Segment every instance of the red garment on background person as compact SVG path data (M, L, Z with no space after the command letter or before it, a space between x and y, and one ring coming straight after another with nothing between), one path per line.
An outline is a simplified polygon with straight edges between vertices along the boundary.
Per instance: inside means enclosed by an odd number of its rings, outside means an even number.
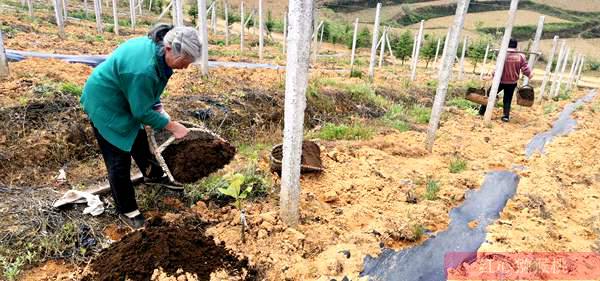
M513 48L509 48L505 62L503 71L501 79L501 84L517 84L520 76L521 70L525 76L530 76L531 70L527 63L527 61L524 54L518 53L513 52L517 50Z

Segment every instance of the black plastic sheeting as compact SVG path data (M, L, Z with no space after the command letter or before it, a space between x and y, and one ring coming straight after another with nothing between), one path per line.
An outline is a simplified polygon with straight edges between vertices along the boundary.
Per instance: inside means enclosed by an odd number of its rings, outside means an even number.
M451 219L448 230L431 237L421 245L399 251L395 251L391 249L383 249L381 254L377 257L366 256L364 262L364 269L360 276L367 276L369 280L394 281L447 281L447 269L455 268L465 262L472 262L476 257L478 249L485 240L486 235L485 228L496 220L508 201L514 195L520 178L514 173L506 171L488 173L481 188L477 191L468 191L464 203L450 212ZM574 130L577 122L570 116L578 107L592 100L596 94L596 90L590 90L588 94L575 102L567 105L553 125L552 129L535 136L526 147L526 156L529 157L538 150L542 154L544 146L551 141L554 137L567 134ZM478 225L472 229L467 225L472 221L477 221Z
M455 268L464 262L473 260L480 246L485 240L487 226L497 220L508 200L515 194L519 179L515 173L504 171L488 173L481 188L476 191L469 191L465 196L465 200L461 206L453 209L450 213L451 220L448 230L440 233L427 240L421 245L400 251L385 248L377 258L367 256L364 261L364 269L360 276L369 276L369 280L436 281L446 280L446 268ZM468 223L474 220L478 221L478 225L474 228L470 228ZM446 254L450 254L451 259L445 260Z
M95 67L104 61L108 57L105 55L67 55L43 53L37 52L21 51L6 49L6 55L9 62L15 62L30 58L57 59L69 62L70 63L80 63ZM227 62L209 61L209 68L215 68L219 67L228 68L236 68L259 69L267 69L282 70L286 68L278 65L251 63L239 62Z
M575 129L577 123L570 115L580 106L591 101L597 94L596 90L590 90L587 95L577 100L576 102L566 105L559 117L554 123L552 128L548 131L536 135L527 145L525 154L528 159L536 152L543 154L545 145L551 141L554 137L568 134Z

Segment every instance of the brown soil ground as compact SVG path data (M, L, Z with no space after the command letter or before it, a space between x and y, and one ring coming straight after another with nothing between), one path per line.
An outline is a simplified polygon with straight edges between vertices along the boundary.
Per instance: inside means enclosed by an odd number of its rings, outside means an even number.
M520 173L521 179L516 195L507 205L499 221L490 227L486 245L482 246L481 251L503 251L572 252L583 252L598 251L598 241L600 233L600 212L598 200L600 196L600 148L597 143L600 138L600 101L597 97L594 102L585 106L574 114L578 123L577 130L567 136L558 138L545 147L545 155L537 155L527 162L528 170Z
M208 233L225 242L228 247L245 253L253 264L266 269L268 280L327 280L347 276L355 280L362 269L364 255L378 255L381 245L401 249L418 243L427 237L419 229L435 232L443 230L447 227L449 210L462 202L466 190L479 187L487 171L510 169L515 165L528 165L524 157L524 145L537 133L548 129L550 125L549 118L543 115L539 106L532 108L516 108L511 124L495 124L490 128L482 125L479 118L454 110L447 112L450 116L442 125L433 153L428 153L423 148L424 134L417 132L398 133L393 131L377 136L373 140L358 142L321 142L325 172L320 175L305 175L302 179L301 208L301 224L295 229L286 228L278 219L276 195L267 202L254 203L247 207L250 238L244 245L240 240L237 210L211 209L200 203L193 209L203 216L220 221L217 225L208 229ZM438 181L441 189L436 200L425 200L426 184L429 179ZM468 169L456 174L449 172L449 163L456 158L466 159ZM351 253L347 258L346 251Z

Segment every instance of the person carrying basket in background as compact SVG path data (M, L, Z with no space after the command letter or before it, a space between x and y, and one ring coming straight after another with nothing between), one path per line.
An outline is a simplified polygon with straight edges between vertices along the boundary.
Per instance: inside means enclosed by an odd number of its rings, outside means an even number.
M151 152L143 125L147 125L156 130L165 129L172 133L175 138L184 138L190 130L178 122L171 121L169 116L161 110L160 97L174 69L185 69L193 62L200 59L202 47L197 31L190 27L175 27L160 23L150 31L147 37L133 38L120 45L106 60L93 70L84 87L80 102L90 120L108 172L108 179L117 210L122 220L135 230L144 226L145 218L138 209L133 186L130 178L131 160L132 156L143 175L145 182L163 183L169 180Z
M516 53L518 43L515 39L511 38L509 42L508 51L504 65L501 81L498 89L498 93L503 92L503 115L501 119L504 122L509 122L510 116L511 105L513 97L521 72L531 80L533 76L532 71L527 62L525 55L520 53ZM479 115L483 116L486 110L486 105L482 105L479 110ZM491 90L491 86L488 92L488 94ZM489 77L485 79L492 79Z

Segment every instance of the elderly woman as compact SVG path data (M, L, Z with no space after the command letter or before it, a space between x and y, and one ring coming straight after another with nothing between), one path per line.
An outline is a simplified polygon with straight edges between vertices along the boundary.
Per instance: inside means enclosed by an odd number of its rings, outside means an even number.
M107 169L112 195L121 218L132 228L137 229L143 226L145 219L138 209L133 185L130 179L130 169L132 156L147 182L163 182L167 179L162 169L149 149L147 138L143 125L147 125L158 130L163 128L169 131L177 138L185 137L189 130L181 124L170 120L169 116L160 107L160 97L174 69L185 69L193 62L201 57L202 47L196 29L189 27L174 27L162 24L153 28L146 37L131 39L122 44L102 63L92 73L85 85L81 99L81 103L91 122Z

